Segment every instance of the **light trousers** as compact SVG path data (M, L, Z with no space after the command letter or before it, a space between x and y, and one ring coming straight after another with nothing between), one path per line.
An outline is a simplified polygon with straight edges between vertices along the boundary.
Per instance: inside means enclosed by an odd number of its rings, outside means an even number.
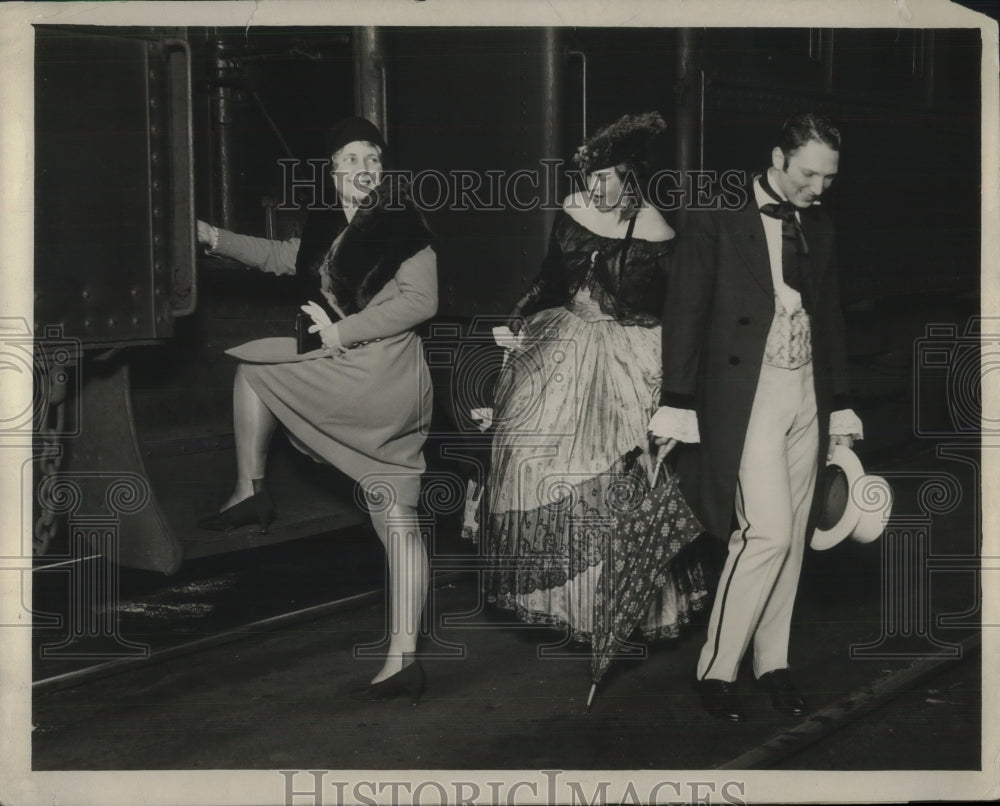
M708 678L733 681L752 638L754 647L753 664L755 676L788 666L788 647L791 619L804 550L807 524L816 481L819 438L812 363L790 370L763 364L742 452L735 505L738 529L733 532L710 619L707 640L699 658L697 673L699 679Z

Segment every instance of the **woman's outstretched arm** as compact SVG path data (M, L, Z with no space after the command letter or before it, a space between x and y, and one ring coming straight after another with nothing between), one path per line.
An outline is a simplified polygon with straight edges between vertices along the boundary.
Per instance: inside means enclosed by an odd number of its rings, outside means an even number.
M231 259L258 270L278 275L296 274L296 261L301 239L295 238L282 241L243 235L209 225L198 221L199 241L208 246L211 254Z

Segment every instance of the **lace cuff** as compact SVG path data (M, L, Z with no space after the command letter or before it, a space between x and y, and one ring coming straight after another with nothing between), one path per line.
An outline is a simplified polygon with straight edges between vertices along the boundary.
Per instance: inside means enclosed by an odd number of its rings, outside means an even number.
M648 431L655 437L673 438L685 443L700 443L700 436L696 411L689 409L683 409L666 406L660 406L655 412L648 425Z
M850 436L856 439L864 439L863 427L862 423L856 414L852 409L844 409L832 412L830 419L829 431L830 435L839 436Z

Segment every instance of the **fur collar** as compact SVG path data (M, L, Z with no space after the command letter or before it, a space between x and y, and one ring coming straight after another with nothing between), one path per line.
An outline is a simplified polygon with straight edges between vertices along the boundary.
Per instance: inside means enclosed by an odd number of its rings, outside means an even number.
M331 289L344 311L349 314L362 310L396 273L402 263L430 244L432 235L412 200L407 183L401 177L391 176L383 180L371 193L331 250L328 270Z
M336 206L311 209L305 220L296 259L296 272L301 275L316 275L336 237L346 228L348 222L339 201Z

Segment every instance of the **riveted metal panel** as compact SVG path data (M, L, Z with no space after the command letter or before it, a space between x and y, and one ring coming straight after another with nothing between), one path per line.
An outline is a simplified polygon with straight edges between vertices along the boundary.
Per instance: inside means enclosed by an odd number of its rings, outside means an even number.
M85 346L121 345L164 338L173 334L170 306L173 255L171 232L173 224L172 149L183 146L170 140L169 68L161 43L150 38L97 34L40 27L36 31L36 137L35 304L36 326L61 325L65 336L81 339Z

